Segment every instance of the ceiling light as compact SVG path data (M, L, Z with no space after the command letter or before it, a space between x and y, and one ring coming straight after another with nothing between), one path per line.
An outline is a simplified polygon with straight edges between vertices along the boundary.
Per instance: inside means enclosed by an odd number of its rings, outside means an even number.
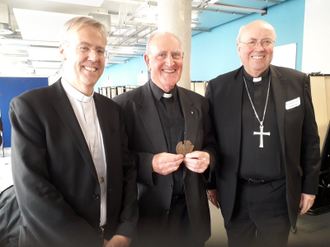
M105 0L92 0L94 1L88 0L44 0L42 1L47 1L56 2L72 4L81 5L91 6L96 7L100 7L101 5L104 1Z

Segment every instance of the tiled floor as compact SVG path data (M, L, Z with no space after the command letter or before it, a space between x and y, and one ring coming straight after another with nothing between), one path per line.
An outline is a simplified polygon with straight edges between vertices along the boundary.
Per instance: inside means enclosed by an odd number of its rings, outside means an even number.
M330 213L315 216L305 215L298 217L298 230L296 234L291 233L289 239L289 247L330 247ZM222 217L220 211L216 209L213 205L210 205L211 211L211 225L212 235L204 247L227 247L227 239L223 223ZM6 150L4 158L1 152L0 159L0 190L9 186L12 182L11 176L10 155L10 150Z

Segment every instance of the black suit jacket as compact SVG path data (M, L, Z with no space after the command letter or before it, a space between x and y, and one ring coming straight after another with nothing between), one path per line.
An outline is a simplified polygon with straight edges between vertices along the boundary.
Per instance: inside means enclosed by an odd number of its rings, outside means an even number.
M306 75L295 70L270 65L270 71L272 78L271 84L275 105L278 128L279 128L280 141L285 169L288 210L292 226L295 226L297 218L301 193L313 194L317 193L319 171L320 165L320 157L319 140L310 91L310 81ZM242 95L244 92L242 80L240 77L243 66L239 69L220 76L210 81L207 88L206 97L209 101L211 110L211 117L214 123L217 140L220 149L219 158L220 162L216 174L218 191L221 209L226 223L230 220L233 211L235 199L240 156L242 112ZM290 108L289 104L292 99L294 103Z
M29 91L13 99L10 105L10 118L12 126L12 167L14 184L18 202L22 215L22 226L20 232L20 246L52 246L56 247L73 246L103 246L103 240L95 229L99 226L100 214L100 188L94 164L85 139L68 98L59 80L58 82L50 86ZM124 128L121 109L116 103L95 92L94 99L104 143L106 157L108 185L107 190L107 222L105 233L107 240L115 234L131 237L137 220L136 183L136 170L133 159L127 148L127 139Z
M154 155L163 152L168 152L162 126L152 92L149 84L150 82L134 90L115 97L114 100L122 106L129 140L129 148L135 155L138 171L138 195L140 215L138 225L139 239L143 241L143 238L151 238L155 239L155 243L160 243L162 238L167 237L162 235L168 219L172 196L173 180L172 173L165 176L152 172L152 160ZM205 188L204 179L209 179L210 172L215 168L215 162L216 150L214 137L211 131L211 122L208 113L209 109L207 99L193 92L178 86L178 92L182 110L185 121L184 139L191 141L194 146L194 150L200 150L208 152L211 156L211 161L210 168L203 174L194 173L184 168L184 184L186 196L186 202L193 231L197 239L201 242L205 242L210 236L210 224L209 211Z

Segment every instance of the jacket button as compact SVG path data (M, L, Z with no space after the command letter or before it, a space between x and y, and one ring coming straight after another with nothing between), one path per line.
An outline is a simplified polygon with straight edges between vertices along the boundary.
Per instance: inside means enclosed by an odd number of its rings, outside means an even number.
M172 189L173 188L173 184L169 184L169 188Z
M98 200L99 198L99 196L95 194L93 196L92 194L92 198L95 200Z

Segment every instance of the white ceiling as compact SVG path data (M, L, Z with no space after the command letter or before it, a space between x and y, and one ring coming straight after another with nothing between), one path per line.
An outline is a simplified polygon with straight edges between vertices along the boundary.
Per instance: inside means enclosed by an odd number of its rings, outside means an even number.
M14 34L2 35L0 26L0 75L36 75L49 76L58 73L60 66L58 47L59 28L69 19L78 15L90 16L104 23L109 30L108 41L108 50L111 55L107 62L107 66L118 63L123 63L133 57L144 55L146 41L149 35L157 29L157 1L139 0L0 0L0 23L8 23ZM287 0L192 0L192 21L196 26L192 28L192 35L202 32L211 32L212 28L253 13L265 14L268 7L285 2Z

